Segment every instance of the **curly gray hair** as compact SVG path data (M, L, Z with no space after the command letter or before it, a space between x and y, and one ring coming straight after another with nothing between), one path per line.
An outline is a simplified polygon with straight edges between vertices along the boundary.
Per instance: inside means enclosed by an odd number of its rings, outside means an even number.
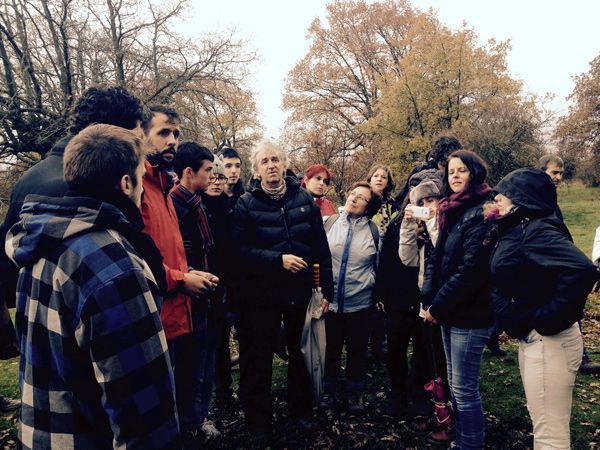
M252 148L250 156L251 166L252 172L254 176L258 176L258 168L259 164L258 157L261 152L266 151L272 151L279 155L280 159L283 163L283 167L284 173L288 167L288 160L287 153L277 144L271 140L267 139L263 139Z

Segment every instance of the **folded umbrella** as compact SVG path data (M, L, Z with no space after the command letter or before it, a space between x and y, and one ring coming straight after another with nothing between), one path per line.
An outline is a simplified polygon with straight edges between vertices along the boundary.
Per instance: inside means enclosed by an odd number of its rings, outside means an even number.
M319 402L323 391L323 380L325 363L326 333L323 312L323 295L321 291L319 265L315 264L313 267L313 277L314 285L311 299L308 305L301 340L301 351L311 380L313 391L313 398L315 402Z

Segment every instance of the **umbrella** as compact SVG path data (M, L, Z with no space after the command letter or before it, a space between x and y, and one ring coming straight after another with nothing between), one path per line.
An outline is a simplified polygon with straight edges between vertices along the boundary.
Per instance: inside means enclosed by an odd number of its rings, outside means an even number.
M301 351L312 383L313 391L313 397L316 402L320 401L323 389L323 379L325 363L326 335L325 325L323 315L323 295L319 286L320 282L319 264L313 265L313 272L314 286L312 292L312 296L307 309L301 340Z

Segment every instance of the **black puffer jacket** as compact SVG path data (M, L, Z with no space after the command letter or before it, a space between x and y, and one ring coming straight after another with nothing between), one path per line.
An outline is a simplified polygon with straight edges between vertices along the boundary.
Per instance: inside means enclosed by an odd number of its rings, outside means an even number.
M384 303L387 312L411 312L416 315L419 311L418 267L406 267L400 260L398 251L399 245L399 233L402 216L398 215L389 223L380 253L379 265L374 293L374 299Z
M431 304L430 313L444 325L470 329L490 327L493 323L489 297L490 289L488 264L491 247L484 244L487 228L483 220L482 205L485 197L474 197L463 205L460 211L452 215L452 219L440 233L438 240L426 269L421 298L424 305Z
M311 296L312 278L312 264L319 263L321 268L321 286L326 299L333 299L333 284L331 264L331 256L319 209L308 192L301 188L296 177L286 177L287 191L281 200L275 201L262 190L258 181L253 184L250 190L240 197L235 206L232 219L232 244L237 256L238 269L236 275L239 279L241 300L241 306L254 305L272 305L288 303L308 303ZM303 258L310 268L295 274L282 268L282 254L293 254Z
M536 169L519 169L509 174L495 187L495 191L511 199L518 208L508 215L497 221L499 239L490 262L493 283L492 304L502 326L512 337L523 338L533 329L543 335L553 335L566 329L581 318L587 297L597 277L596 272L591 262L570 240L564 225L556 215L556 191L549 177L543 172Z

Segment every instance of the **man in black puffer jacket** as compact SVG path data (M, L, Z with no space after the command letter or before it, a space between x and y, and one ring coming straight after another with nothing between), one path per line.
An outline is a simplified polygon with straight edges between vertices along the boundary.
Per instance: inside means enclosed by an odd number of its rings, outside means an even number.
M291 418L298 419L299 425L306 427L311 425L312 399L308 374L300 350L300 340L306 309L312 293L312 264L321 264L321 285L325 299L333 298L333 284L330 253L319 209L309 193L302 189L296 177L285 176L287 161L285 152L270 141L263 141L253 150L251 158L255 180L250 190L240 197L233 211L232 226L232 247L236 253L237 273L240 289L240 394L248 430L263 444L271 431L272 408L270 391L273 355L282 317L285 324L287 346L289 353L288 380L288 407Z

